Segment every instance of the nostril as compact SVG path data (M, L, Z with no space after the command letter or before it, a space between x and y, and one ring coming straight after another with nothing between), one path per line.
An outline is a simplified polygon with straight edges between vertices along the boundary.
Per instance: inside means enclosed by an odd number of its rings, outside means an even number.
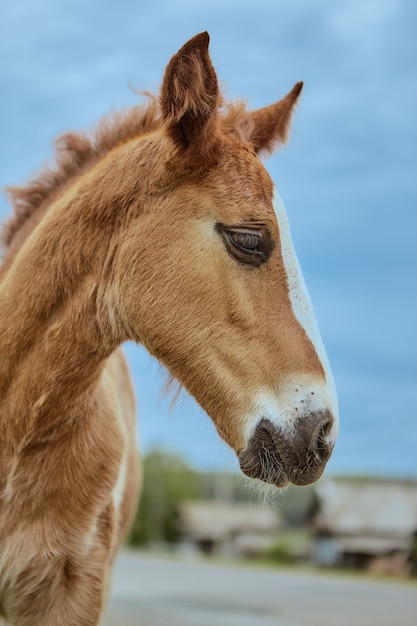
M333 418L327 414L318 425L311 439L309 448L311 452L313 452L317 461L325 463L331 455L332 447L330 437L333 425Z
M319 439L326 441L331 433L331 432L333 425L333 418L329 418L325 420L325 421L320 427L319 431L318 438Z

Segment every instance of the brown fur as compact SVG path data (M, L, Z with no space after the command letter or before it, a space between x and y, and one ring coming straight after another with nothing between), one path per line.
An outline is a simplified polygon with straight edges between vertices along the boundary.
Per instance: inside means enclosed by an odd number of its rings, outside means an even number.
M274 107L251 114L240 104L220 109L216 75L207 52L208 36L203 33L186 44L167 66L159 106L155 100L103 122L92 139L83 134L67 134L58 141L57 166L22 188L8 190L16 211L3 232L6 251L0 274L0 610L13 626L95 626L100 620L111 564L135 512L139 480L134 440L134 401L125 361L117 346L129 338L144 344L183 384L211 416L220 434L238 452L244 444L243 418L250 406L253 389L279 385L280 379L295 371L323 375L316 353L291 311L279 245L279 233L272 207L272 183L256 154L285 139L291 112L301 86ZM214 226L217 221L225 224L262 223L276 242L269 261L257 269L240 266L228 255ZM119 499L111 497L119 480ZM125 461L126 474L118 474Z

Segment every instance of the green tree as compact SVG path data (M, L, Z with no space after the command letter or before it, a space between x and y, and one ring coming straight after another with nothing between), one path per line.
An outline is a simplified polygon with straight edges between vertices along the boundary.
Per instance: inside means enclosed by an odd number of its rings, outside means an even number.
M174 542L178 541L180 533L178 526L178 508L181 501L199 498L201 489L199 474L193 470L178 456L154 450L147 455L144 460L144 479L142 493L136 517L128 540L131 545L138 545L161 541Z

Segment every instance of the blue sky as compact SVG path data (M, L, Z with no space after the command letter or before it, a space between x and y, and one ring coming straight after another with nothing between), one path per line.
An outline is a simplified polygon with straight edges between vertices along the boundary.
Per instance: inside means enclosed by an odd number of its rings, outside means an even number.
M211 55L228 97L246 98L252 107L266 105L284 95L298 79L305 82L302 100L296 112L290 145L268 160L267 166L287 206L294 240L332 366L338 390L342 422L340 435L328 471L332 473L366 473L417 477L417 242L417 121L416 41L417 5L413 0L316 0L201 1L81 0L17 0L0 5L0 186L23 183L52 155L51 141L63 131L90 128L104 113L139 101L128 85L157 91L167 61L188 38L204 29L211 33ZM155 444L181 453L193 464L202 468L237 468L233 453L220 441L208 419L185 392L171 411L169 398L159 396L165 376L142 348L127 346L138 395L141 448L146 451ZM5 198L0 199L0 218L10 211Z

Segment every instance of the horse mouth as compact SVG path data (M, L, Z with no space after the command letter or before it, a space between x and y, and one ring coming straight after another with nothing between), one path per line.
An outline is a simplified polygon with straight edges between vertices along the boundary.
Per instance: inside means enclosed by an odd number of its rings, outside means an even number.
M243 473L248 476L279 487L284 487L291 483L298 485L305 485L310 484L318 480L322 474L332 451L332 446L326 443L326 433L329 427L321 425L317 427L314 439L315 445L311 445L311 439L307 446L299 435L290 436L275 426L268 420L262 419L257 426L246 448L240 451L238 455L240 466Z

